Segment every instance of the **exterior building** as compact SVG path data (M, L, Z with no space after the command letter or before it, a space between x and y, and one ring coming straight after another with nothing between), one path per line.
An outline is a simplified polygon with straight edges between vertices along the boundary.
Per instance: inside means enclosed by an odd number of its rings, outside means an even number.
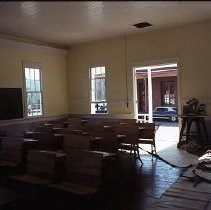
M152 84L152 99L153 109L158 106L178 106L178 100L177 79L177 68L175 67L170 67L172 68L160 69L159 68L151 70ZM138 113L146 113L149 111L148 108L148 76L147 71L143 70L138 70L136 73L137 81Z

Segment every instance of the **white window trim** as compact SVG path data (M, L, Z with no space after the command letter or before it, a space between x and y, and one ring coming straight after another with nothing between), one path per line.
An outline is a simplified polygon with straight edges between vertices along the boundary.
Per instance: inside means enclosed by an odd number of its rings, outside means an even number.
M90 98L89 96L90 100L90 114L95 115L100 114L98 113L92 113L91 106L91 104L104 103L106 103L107 105L107 113L102 113L104 114L108 114L108 106L107 93L107 66L105 64L101 64L99 65L90 65L89 72L89 84L90 82L89 87L90 87L89 92ZM92 101L92 86L91 88L92 82L92 74L91 70L92 68L96 68L98 67L105 67L105 77L98 77L99 79L101 78L105 78L105 99L107 100L99 101Z
M22 69L23 81L23 85L24 89L23 87L24 92L23 97L24 95L24 117L27 118L36 118L43 117L44 115L44 109L43 92L42 77L42 73L43 67L42 63L36 62L22 61ZM25 68L29 68L40 69L40 84L41 100L42 113L41 115L29 116L28 116L27 112L28 114L27 99L26 85L25 74Z

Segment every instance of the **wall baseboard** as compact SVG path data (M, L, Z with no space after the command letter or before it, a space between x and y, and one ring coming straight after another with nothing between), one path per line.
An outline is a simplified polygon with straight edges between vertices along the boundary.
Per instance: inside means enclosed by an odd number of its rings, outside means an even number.
M27 119L19 119L3 121L0 121L0 131L6 132L8 136L23 136L25 132L25 131L34 130L36 126L50 121L57 121L64 120L68 118L68 115L59 115L55 116L51 116L39 117Z
M16 119L8 120L0 120L0 127L3 126L10 125L14 125L28 123L32 123L41 121L54 120L65 118L68 118L69 115L68 114L64 114L64 115L47 116L44 116L29 118Z
M69 117L73 117L86 118L95 118L104 119L102 118L109 119L107 118L112 119L134 119L134 116L131 114L69 114Z

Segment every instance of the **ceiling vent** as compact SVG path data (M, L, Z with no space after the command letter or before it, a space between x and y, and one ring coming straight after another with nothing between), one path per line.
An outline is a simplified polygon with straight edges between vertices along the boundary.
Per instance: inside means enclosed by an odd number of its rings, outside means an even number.
M142 22L140 23L135 24L132 26L134 26L140 29L140 28L144 28L147 27L152 26L150 23L146 22Z

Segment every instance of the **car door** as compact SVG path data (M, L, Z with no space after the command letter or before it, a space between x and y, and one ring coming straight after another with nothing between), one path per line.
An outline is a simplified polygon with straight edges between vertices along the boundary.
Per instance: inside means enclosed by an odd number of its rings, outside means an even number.
M162 118L163 114L163 108L159 107L157 107L154 112L153 115L154 118Z
M163 118L167 118L168 119L171 114L171 110L170 112L168 108L163 108L162 112L162 116Z

